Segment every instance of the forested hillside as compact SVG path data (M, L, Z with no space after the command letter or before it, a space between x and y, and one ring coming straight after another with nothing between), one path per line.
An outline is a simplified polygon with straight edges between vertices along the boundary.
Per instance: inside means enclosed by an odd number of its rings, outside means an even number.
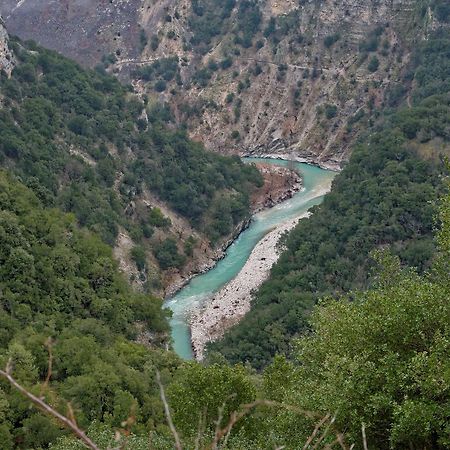
M44 209L35 194L2 170L0 177L0 366L4 369L9 358L13 360L14 373L33 390L39 391L56 405L62 404L59 396L74 399L78 420L85 426L95 420L106 420L117 425L128 417L130 405L136 404L136 412L144 421L154 417L158 402L151 378L152 365L169 368L178 362L175 356L158 349L167 339L167 313L161 309L161 300L134 292L119 273L110 248L92 233L79 227L73 214L65 214L56 209ZM21 448L42 448L61 434L60 427L29 408L28 403L13 393L2 383L0 387L0 448L7 449L15 445ZM54 367L51 376L55 392L39 389L39 383L45 379L48 369L48 351L52 351ZM154 350L148 350L133 341L141 336Z
M249 192L262 181L257 171L237 159L210 154L177 127L169 109L133 92L100 69L91 71L32 43L12 42L15 70L0 75L0 450L78 450L87 448L79 439L84 429L93 442L92 450L252 449L443 450L450 448L450 189L447 158L450 154L450 30L445 26L426 35L381 103L376 102L349 162L335 179L332 191L309 219L302 221L284 240L285 252L253 300L251 313L220 342L213 344L206 364L182 361L169 349L167 313L156 296L134 290L119 270L112 248L121 232L133 238L132 257L144 270L153 258L163 270L181 266L196 244L192 236L177 236L161 210L143 203L155 198L190 224L195 232L216 243L248 214ZM190 21L199 33L191 35L190 45L207 48L222 31L214 14L227 15L234 2L216 3L216 11L208 10L206 1L193 2L197 9ZM443 0L433 0L419 17L449 19L449 9ZM257 2L244 1L237 10L260 31ZM244 49L255 38L252 28L232 30L237 44ZM333 35L323 46L332 48L340 39ZM160 62L149 76L163 77ZM280 24L274 22L270 36L278 37ZM320 113L333 118L332 105Z
M353 150L350 161L334 181L332 190L310 219L302 222L284 241L287 249L272 270L270 278L254 296L251 312L219 342L211 345L211 351L219 351L231 362L248 361L258 369L266 365L276 353L290 353L292 337L308 331L308 315L318 299L328 295L339 296L350 291L367 287L370 282L371 250L387 246L400 257L403 264L415 267L422 271L428 267L434 253L432 234L435 206L433 201L442 189L442 155L449 155L450 81L450 39L446 30L423 44L416 53L410 66L404 75L404 83L411 79L416 86L411 98L403 99L402 107L387 109L374 127ZM401 102L395 89L391 94L392 105Z
M55 206L74 213L79 223L98 233L107 244L114 245L120 228L125 229L137 248L135 258L141 267L149 266L145 252L151 250L161 269L181 266L190 255L185 253L177 235L170 230L170 220L164 220L159 211L144 202L149 192L189 222L191 226L215 244L233 231L234 227L249 215L249 195L256 185L261 185L261 177L255 168L241 163L239 159L227 158L205 151L200 144L190 141L184 131L167 125L170 120L170 111L166 108L148 104L133 94L130 86L123 86L115 79L105 73L85 70L73 62L55 53L35 46L16 42L12 44L18 63L10 78L3 75L0 80L0 150L1 164L21 177L46 206ZM165 229L164 239L151 240L156 228Z
M372 254L378 264L375 281L370 290L336 300L329 299L316 308L312 321L314 333L297 341L293 361L280 357L259 376L242 366L183 364L169 352L152 351L129 341L108 322L108 317L97 318L99 309L92 308L81 317L64 309L54 295L52 306L45 303L46 315L25 316L26 308L17 308L17 318L3 312L2 322L13 337L0 356L3 368L9 358L11 373L29 392L33 392L85 428L98 449L119 448L138 450L181 448L210 448L215 445L230 449L303 448L306 444L321 449L339 448L348 449L446 449L449 445L450 303L450 197L448 193L437 204L436 254L427 274L419 275L410 269L401 269L399 260L385 251ZM55 450L78 450L86 447L61 428L60 424L31 408L27 400L11 386L0 371L0 442L3 449L51 448ZM8 254L26 255L42 268L41 245L46 245L53 260L50 230L66 230L73 219L55 212L42 210L33 193L3 174L0 183L3 214L27 227L16 226L15 238L2 247L2 259ZM80 272L98 263L92 259L106 247L94 237L88 246L89 257L80 258L80 264L73 264L71 279L90 284L101 302L104 293L121 286L116 274L99 284L95 274ZM157 368L161 371L177 441L164 424L163 404L158 400L154 378ZM50 216L53 227L35 231L28 223L29 215L41 217L41 224ZM77 234L66 233L58 252L65 246L74 248ZM144 310L133 318L148 319L157 328L157 315ZM47 344L53 358L49 359L43 343L61 327L57 340ZM9 276L19 287L25 275L21 272ZM32 272L25 282L33 286ZM228 418L233 411L239 411L239 415ZM35 241L46 236L47 243ZM8 288L17 290L12 281ZM126 333L132 335L132 327Z

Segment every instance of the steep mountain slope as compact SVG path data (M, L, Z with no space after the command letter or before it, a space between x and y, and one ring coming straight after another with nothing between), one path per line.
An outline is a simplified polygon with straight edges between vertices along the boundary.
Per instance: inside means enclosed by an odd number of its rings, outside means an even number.
M9 48L9 37L5 27L3 21L2 17L0 15L0 72L3 71L9 76L10 75L14 65L14 58Z
M107 1L89 0L65 0L61 1L21 0L3 0L0 6L0 11L3 15L10 33L19 36L23 39L34 39L45 47L56 50L88 66L94 65L101 60L102 56L111 53L113 47L121 45L124 52L123 57L137 57L139 50L139 15L141 0L126 1L120 0Z
M80 20L89 30L102 29L99 20L121 28L103 8L113 8L141 27L137 54L134 32L118 30L112 38L104 38L109 52L102 59L103 67L132 82L160 124L186 123L191 136L206 143L209 148L226 153L286 154L327 166L337 167L347 160L358 136L378 123L380 111L414 104L413 90L418 81L402 69L411 62L410 52L424 37L428 38L438 26L448 30L449 9L443 0L380 0L376 2L347 0L338 4L329 0L299 1L264 1L166 0L151 2L111 2L112 7L90 1L83 2L83 8L70 10L72 22ZM416 193L416 155L410 153L395 170L406 170L411 184L413 209L422 212L416 225L408 225L412 213L394 209L396 190L391 185L388 215L406 221L402 230L390 237L407 259L409 245L430 234L430 211L419 206L421 199ZM313 281L304 282L312 294L312 301L330 289L339 293L353 285L352 275L357 275L356 285L363 286L367 281L365 252L362 261L341 262L347 269L330 280L323 270ZM48 7L48 2L31 1L6 3L8 21L23 23L33 9L38 8L38 22L50 17L58 23L58 14ZM384 239L383 231L378 228L379 212L364 202L373 194L366 185L357 200L362 208L352 212L356 220L374 222L374 230L363 229L372 237L362 244L364 252L376 241ZM360 168L360 174L379 185L385 178L396 186L398 176L390 173L397 155L382 152L376 157L368 151L358 155L369 166L372 158L389 169L386 173L377 166L373 169ZM182 247L178 244L179 256L168 257L176 248L166 238L155 235L156 253L164 265L180 266ZM221 199L211 200L209 219L215 221L214 228L230 231L238 221L221 220L223 215ZM402 137L420 152L431 153L446 147L435 140L429 147L422 145L429 137L411 138L413 131L401 129ZM138 181L154 182L146 178L141 160L128 165L132 175L124 178L124 191L134 195L133 184L138 173ZM312 265L321 268L326 259L323 255L333 256L343 242L339 241L317 254L311 250L311 257L321 259ZM273 345L271 339L263 339L270 347L259 363L263 363L285 343L282 332ZM189 216L193 197L178 193L165 199L185 204ZM417 118L411 118L405 111L396 120L411 128L423 126ZM242 218L240 204L231 201L227 216ZM416 262L423 265L431 250L426 241ZM44 40L47 34L43 27L30 32L35 39ZM74 42L83 42L86 34L82 26L72 37ZM396 136L386 143L372 142L372 147L395 147ZM296 311L301 320L291 325L294 333L304 326L302 313ZM80 46L76 57L88 65L96 62L84 57ZM124 248L131 248L127 233L119 236ZM202 230L211 232L209 220L200 220ZM135 260L142 260L142 250L136 249ZM168 146L163 146L163 154L173 155ZM282 330L286 326L283 309L281 313ZM272 306L271 290L265 300ZM211 239L217 239L217 230L212 230ZM436 186L432 178L424 186ZM434 169L421 169L428 176ZM342 198L351 189L346 184ZM277 334L278 330L267 329L267 333ZM357 162L346 171L356 170ZM58 42L64 52L70 51Z
M418 37L426 31L426 17L418 18L418 2L407 1L393 2L301 2L300 6L293 2L229 2L230 8L219 9L214 1L198 2L198 8L189 9L189 4L184 5L187 12L177 3L169 14L174 19L161 25L163 31L158 34L160 41L158 48L152 52L153 39L144 51L148 59L176 54L181 58L180 76L183 86L175 86L176 94L166 95L165 100L179 107L181 120L187 120L192 134L204 140L207 146L223 152L264 153L288 154L335 168L348 158L349 146L360 128L366 127L374 109L382 105L386 89L398 80L398 68L408 60L412 29ZM137 72L146 80L145 68ZM378 64L368 67L372 60ZM187 36L181 30L190 30Z
M3 370L11 359L14 373L21 382L57 407L65 409L64 397L71 400L78 421L83 427L94 421L112 420L118 425L127 418L131 407L144 420L155 420L161 422L162 412L159 408L158 394L152 382L152 368L171 370L179 364L175 355L162 349L167 345L168 327L167 312L162 310L160 299L134 292L119 272L110 248L91 232L80 228L72 214L64 214L56 209L45 208L34 193L17 179L1 170L0 176L0 366ZM0 385L0 447L5 450L15 448L47 448L48 443L64 434L64 430L55 422L32 409L27 401L23 401L2 381ZM41 384L47 376L52 378L52 390ZM146 342L146 346L138 345L135 340Z
M133 79L140 91L172 106L177 122L187 122L191 136L204 142L208 148L225 153L285 154L333 167L348 159L349 150L360 130L366 128L378 108L384 104L387 89L399 89L399 67L406 63L414 43L436 26L436 19L448 20L445 2L438 0L398 0L360 1L304 0L297 2L286 0L249 0L221 2L214 0L133 0L105 3L88 0L69 3L31 0L24 1L7 0L2 10L12 31L26 38L32 38L75 58L87 66L101 62L123 79Z
M239 159L220 156L204 150L202 146L189 140L185 132L174 128L167 110L140 100L131 91L131 87L120 85L118 81L104 73L84 70L72 61L34 45L24 46L19 42L10 42L18 62L10 78L4 74L0 79L0 93L2 100L0 111L0 153L2 166L18 174L46 205L59 207L75 214L80 224L96 232L110 245L117 244L116 254L120 256L132 281L141 288L160 290L172 282L174 277L197 270L215 254L216 246L228 239L249 216L250 195L263 181L256 168L243 164Z
M85 71L66 59L33 45L10 42L18 63L11 76L0 73L0 179L0 370L6 369L23 386L86 430L100 448L174 449L173 435L167 426L155 376L159 372L166 391L173 420L184 448L303 448L306 444L317 448L448 449L449 441L450 329L449 325L450 199L448 192L437 209L435 199L443 191L441 159L449 154L450 30L444 28L418 45L398 87L387 92L388 105L353 150L351 160L337 178L334 191L312 218L286 239L287 251L264 288L256 295L253 313L220 348L229 360L248 360L260 368L277 352L291 348L292 338L306 329L305 311L322 295L337 295L369 284L367 251L388 245L404 262L431 271L419 276L384 253L383 270L368 291L327 302L316 310L313 335L302 336L293 362L280 357L260 376L247 366L183 364L172 352L158 348L166 342L167 321L158 299L133 292L117 270L110 246L98 238L114 243L118 229L158 252L163 264L178 262L172 245L157 247L168 236L177 237L176 221L183 220L199 235L229 227L242 210L241 192L261 181L255 170L242 167L238 160L210 155L176 129L167 109L140 103L130 91L102 72ZM0 448L5 449L40 449L77 450L84 447L58 423L35 409L0 373ZM430 233L436 209L439 213L438 254ZM206 207L195 220L182 206ZM137 264L142 263L142 248L133 253ZM221 195L208 204L210 191ZM438 8L441 17L450 9Z

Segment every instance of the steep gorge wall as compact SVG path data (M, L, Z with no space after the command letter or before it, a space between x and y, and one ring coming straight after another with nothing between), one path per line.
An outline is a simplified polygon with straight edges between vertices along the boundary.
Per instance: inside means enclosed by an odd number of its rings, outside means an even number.
M203 141L209 149L225 153L287 155L335 168L348 158L349 149L359 132L367 127L377 108L385 102L386 93L400 78L400 70L408 63L410 47L426 33L432 19L427 0L267 0L257 2L263 20L249 49L235 44L233 35L236 31L239 0L231 13L228 27L216 36L206 53L189 45L193 32L190 24L193 14L191 0L113 0L109 2L89 0L62 1L56 6L48 0L6 0L2 8L11 30L24 38L31 38L91 66L101 62L125 81L132 81L138 91L149 96L150 102L165 101L172 107L177 121L187 123L192 138ZM168 81L164 92L155 92L154 81L142 80L135 70L148 66L160 58L179 57L179 78ZM206 84L196 84L194 76L211 61L220 61L227 57L232 58L232 66L214 71ZM272 18L290 23L288 32L274 42L263 33ZM361 43L371 39L374 32L378 33L376 50L360 51ZM367 68L372 58L377 58L378 67L372 71Z
M190 2L174 2L173 9L166 10L171 17L178 15L179 19L157 24L161 41L156 52L146 50L144 60L165 57L175 53L189 62L182 65L181 72L184 86L158 96L177 109L185 104L198 105L201 112L198 116L180 113L181 118L188 121L192 136L204 142L208 148L225 153L258 154L283 154L332 167L339 166L348 156L349 147L360 130L365 128L375 109L383 102L387 88L399 80L401 68L408 62L410 46L415 32L418 39L425 31L425 24L417 22L418 2L409 0L354 1L334 2L330 0L302 2L301 6L289 0L261 2L264 28L273 16L281 17L295 14L296 28L276 44L272 43L260 33L254 38L264 43L263 47L239 48L239 55L232 55L233 64L229 69L216 71L207 86L186 85L194 72L212 59L219 61L233 52L233 45L229 36L221 36L208 53L201 57L190 51L183 51L183 30L187 28ZM378 26L381 30L377 52L359 52L359 45L371 36ZM368 71L368 64L375 55L380 67L374 72ZM340 36L329 48L324 43L327 37ZM176 39L167 37L172 29ZM144 91L150 92L141 82ZM230 95L235 97L229 102Z
M47 48L55 50L77 61L86 66L93 66L101 61L104 57L120 47L122 51L121 58L138 57L139 47L139 31L138 18L142 1L138 0L60 0L56 1L46 0L2 0L0 7L0 12L3 16L10 34L19 36L23 40L32 39Z

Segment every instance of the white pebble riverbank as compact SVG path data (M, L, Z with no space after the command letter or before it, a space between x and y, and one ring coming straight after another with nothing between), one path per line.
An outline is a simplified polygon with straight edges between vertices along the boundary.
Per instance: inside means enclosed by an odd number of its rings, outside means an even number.
M203 360L205 345L209 342L214 341L221 337L227 329L239 322L250 309L251 294L268 278L271 267L278 260L280 253L277 244L283 234L295 227L301 218L308 217L308 212L298 217L285 222L280 225L263 237L254 248L247 261L236 277L227 284L210 299L202 310L191 318L191 339L194 355L197 360Z

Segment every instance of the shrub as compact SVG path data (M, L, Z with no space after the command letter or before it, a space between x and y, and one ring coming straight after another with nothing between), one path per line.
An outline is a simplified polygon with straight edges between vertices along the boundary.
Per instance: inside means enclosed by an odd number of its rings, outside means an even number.
M368 64L368 70L372 73L373 73L377 71L379 67L379 59L375 56L373 56L370 60Z

